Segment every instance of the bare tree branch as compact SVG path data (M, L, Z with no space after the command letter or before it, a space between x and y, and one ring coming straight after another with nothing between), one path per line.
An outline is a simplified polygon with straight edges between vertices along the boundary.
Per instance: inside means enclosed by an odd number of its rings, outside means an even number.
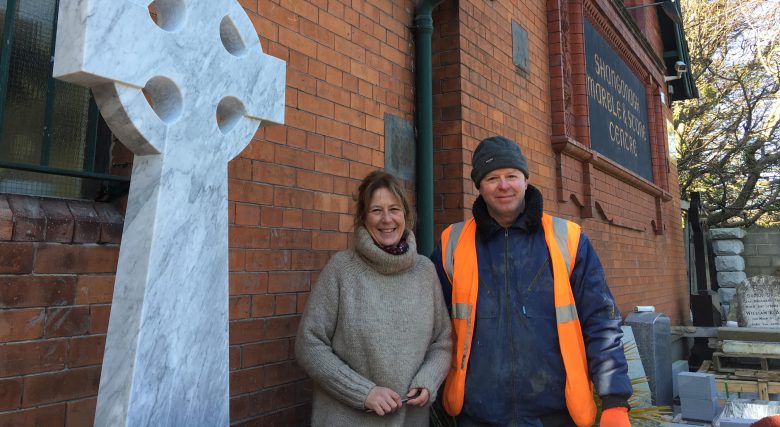
M691 59L691 74L695 79L701 98L673 104L678 159L677 163L681 191L685 195L692 191L700 191L709 226L749 226L756 223L769 224L780 222L780 41L780 1L746 0L738 2L727 0L682 0L684 22Z

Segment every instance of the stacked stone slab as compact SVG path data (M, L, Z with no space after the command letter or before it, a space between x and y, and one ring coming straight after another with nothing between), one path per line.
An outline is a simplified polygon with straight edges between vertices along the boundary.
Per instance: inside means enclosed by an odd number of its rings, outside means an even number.
M715 265L717 273L717 279L720 289L718 289L723 317L725 319L735 295L737 286L746 280L745 265L745 261L742 255L744 252L744 245L742 241L746 234L745 230L738 228L720 228L716 229L710 229L709 234L712 241L713 252L715 256Z
M678 384L680 396L682 417L687 420L694 420L706 422L712 422L719 412L718 398L716 389L715 378L713 374L694 372L682 372L678 374Z

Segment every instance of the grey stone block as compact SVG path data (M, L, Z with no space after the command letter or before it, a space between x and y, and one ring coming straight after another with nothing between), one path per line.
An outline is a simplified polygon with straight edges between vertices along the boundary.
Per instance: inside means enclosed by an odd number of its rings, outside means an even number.
M677 418L677 422L660 423L660 427L691 427L695 426L702 427L709 427L704 423L697 421L684 420ZM678 406L678 411L673 412L679 414L680 412Z
M780 343L780 329L755 328L737 327L721 327L717 329L717 338L720 340L747 341L770 343Z
M757 255L750 257L746 258L746 262L747 266L754 267L770 267L772 260L769 256Z
M744 251L745 247L741 240L716 240L712 242L714 254L717 255L741 255Z
M730 304L736 294L736 288L727 288L721 287L718 291L720 298L721 304ZM718 278L720 283L720 274Z
M736 272L718 272L717 275L718 285L723 288L734 288L747 279L746 273L742 271Z
M728 417L720 418L719 423L720 427L748 427L757 420L753 419L744 419Z
M750 277L764 275L769 275L773 272L771 267L749 267L747 268L746 269L746 274Z
M680 399L684 398L696 400L706 400L717 399L717 391L715 385L715 375L696 372L682 372L677 375L679 393Z
M715 256L715 267L718 272L729 272L744 271L745 267L745 262L742 256L735 255L731 255L727 256Z
M741 239L745 237L746 233L744 229L738 228L720 228L716 229L710 229L710 238L714 240L731 239Z
M750 421L754 422L763 418L780 414L780 401L771 397L774 395L770 393L770 400L768 401L755 398L749 398L745 396L738 398L731 397L726 402L720 417L721 420L728 418ZM748 395L753 393L744 393Z
M696 420L710 422L717 416L720 411L717 397L713 397L712 399L696 399L681 397L681 407L682 417L685 419Z
M765 244L780 243L780 233L775 231L763 230L758 230L754 229L749 231L745 236L745 240L755 243Z
M776 244L770 244L759 248L759 252L763 255L780 255L780 245Z
M746 235L743 240L747 244L760 244L767 243L767 237L765 233L758 232L754 231L749 231Z
M678 377L679 374L685 372L689 372L689 365L687 360L677 360L672 363L673 393L673 397L679 396Z

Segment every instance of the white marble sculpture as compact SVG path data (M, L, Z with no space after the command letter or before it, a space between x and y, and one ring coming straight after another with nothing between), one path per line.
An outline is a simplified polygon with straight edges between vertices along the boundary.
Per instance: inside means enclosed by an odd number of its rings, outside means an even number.
M60 2L54 77L90 87L105 119L118 138L135 153L135 157L101 377L95 422L95 426L225 426L229 425L227 163L245 147L262 123L284 122L285 62L264 54L249 18L236 0L155 0L152 15L149 10L150 0L69 0Z

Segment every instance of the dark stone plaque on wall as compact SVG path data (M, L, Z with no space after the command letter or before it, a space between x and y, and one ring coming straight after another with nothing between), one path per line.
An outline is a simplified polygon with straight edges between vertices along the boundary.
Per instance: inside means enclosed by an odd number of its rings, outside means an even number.
M520 25L520 24L513 20L512 23L512 56L514 65L526 72L529 72L529 53L528 34L527 30Z
M409 121L386 112L384 116L385 128L385 170L404 180L415 180L415 175L416 154L415 145L415 134L413 124Z
M649 135L646 92L643 85L617 53L595 29L590 23L585 21L585 45L591 148L648 180L652 181L652 164Z

